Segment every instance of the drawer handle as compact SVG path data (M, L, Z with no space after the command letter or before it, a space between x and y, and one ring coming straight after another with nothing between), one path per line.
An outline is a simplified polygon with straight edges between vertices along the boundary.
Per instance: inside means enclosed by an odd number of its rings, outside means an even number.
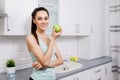
M102 78L98 78L97 80L102 80Z
M75 24L75 33L80 33L80 25L79 24Z
M101 69L100 69L96 71L94 72L97 73L101 71Z

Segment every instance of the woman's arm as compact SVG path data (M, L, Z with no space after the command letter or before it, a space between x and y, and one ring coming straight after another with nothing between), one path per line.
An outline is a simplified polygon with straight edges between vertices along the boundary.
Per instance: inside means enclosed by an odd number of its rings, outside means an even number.
M37 59L40 64L44 67L48 67L50 63L52 55L53 47L54 47L54 43L56 38L59 37L62 32L63 31L61 31L57 33L54 31L53 32L51 36L49 45L47 50L45 54L42 52L42 50L39 45L38 45L36 40L33 35L31 35L27 36L26 40L29 51L31 51Z
M55 54L57 58L56 60L50 62L48 66L51 67L55 67L60 65L64 63L64 61L60 52L56 44L55 45L56 53Z
M54 42L54 39L51 39L49 45L49 46L45 54L42 52L42 50L37 43L33 35L31 35L26 38L27 44L27 45L29 49L34 55L41 64L42 66L46 67L49 63L51 59Z
M56 60L50 62L48 66L49 67L55 67L60 65L64 63L64 61L60 53L59 49L58 49L56 44L55 43L56 53L57 54L55 54L57 58ZM34 62L32 66L33 66L33 67L38 69L43 68L39 62L37 61L35 62Z

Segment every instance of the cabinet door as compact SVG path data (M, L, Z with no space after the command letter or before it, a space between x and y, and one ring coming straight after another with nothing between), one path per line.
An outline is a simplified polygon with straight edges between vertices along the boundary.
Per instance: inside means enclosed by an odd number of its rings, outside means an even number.
M75 74L71 76L66 77L59 80L92 80L93 75L92 77L91 74L92 73L88 70L86 71Z
M89 35L90 33L90 27L89 22L90 24L89 18L90 16L87 10L89 9L89 5L88 7L87 2L88 4L87 0L83 1L84 0L59 0L59 23L63 28L63 35Z
M88 70L81 72L77 74L76 75L78 79L75 80L93 80L93 76L94 78L92 71L93 70Z
M76 9L75 11L76 7L76 1L78 0L59 0L59 23L62 27L63 29L63 33L61 34L66 35L75 35L75 21Z
M103 79L104 78L103 80L115 80L113 79L112 66L112 62L105 64L103 69L104 69L103 77L104 75Z
M104 70L103 69L103 65L96 67L92 69L93 73L93 79L91 80L103 80L103 74Z
M103 72L103 65L96 67L82 72L78 73L77 75L79 79L80 80L103 80L103 74L102 76Z
M83 71L84 72L80 72L76 74L74 74L71 76L66 77L59 80L114 80L113 77L113 75L111 71L111 62L109 63L95 67L91 69Z
M58 80L77 80L75 76L76 75L71 75L73 76L69 76Z
M6 13L8 14L7 25L5 28L5 35L25 35L30 31L31 27L31 14L34 8L36 8L38 5L38 1L36 0L5 0L5 13Z
M103 50L102 49L104 44L103 43L103 38L102 40L103 35L103 31L102 33L103 29L102 16L103 18L102 13L104 13L102 10L102 0L89 0L93 2L92 5L93 3L92 8L94 9L91 9L91 17L92 15L91 20L91 24L92 22L91 27L92 31L91 32L90 39L90 43L91 47L90 45L91 49L91 59L100 57L103 55L100 53L104 53L102 52Z
M85 71L81 73L79 73L77 74L79 78L79 80L103 80L103 71L104 73L103 69L103 65L96 67Z
M78 12L76 12L77 14L76 20L77 18L76 24L78 24L79 28L79 33L77 34L82 35L90 35L91 28L92 22L91 21L91 17L94 17L92 16L91 16L91 12L93 5L92 7L93 3L92 5L93 2L90 0L77 0L77 4L76 2L77 6L76 10L77 9L76 11Z
M79 17L82 17L78 19L81 19L78 21L82 22L82 21L85 23L80 23L82 26L85 25L84 27L86 27L86 26L90 28L90 36L86 37L83 39L79 40L80 46L79 45L79 50L83 52L80 52L80 57L82 57L86 59L91 59L98 58L104 55L100 53L103 53L103 44L104 46L103 42L104 44L103 40L105 40L101 37L103 37L103 33L102 30L103 32L102 17L103 17L102 14L103 13L102 9L103 11L102 6L103 8L102 4L102 0L88 0L90 1L86 0L83 1L79 0L82 2L80 3L84 2L85 8L84 9L86 10L81 10L83 11L79 12L79 14L83 15ZM81 34L84 33L85 35L85 31L84 31L85 29L83 29L83 33L82 31ZM85 6L87 6L87 8L86 8ZM82 7L81 5L80 7ZM84 15L85 13L85 17ZM84 45L83 43L84 41ZM86 5L85 4L86 2ZM87 31L87 28L86 29ZM86 47L83 47L84 46Z

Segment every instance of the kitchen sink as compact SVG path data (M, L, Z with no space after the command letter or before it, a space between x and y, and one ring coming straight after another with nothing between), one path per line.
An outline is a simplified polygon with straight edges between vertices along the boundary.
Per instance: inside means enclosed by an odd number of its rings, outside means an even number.
M56 67L55 68L56 73L62 73L70 71L81 68L84 66L80 63L74 62L63 62L65 63L61 65Z

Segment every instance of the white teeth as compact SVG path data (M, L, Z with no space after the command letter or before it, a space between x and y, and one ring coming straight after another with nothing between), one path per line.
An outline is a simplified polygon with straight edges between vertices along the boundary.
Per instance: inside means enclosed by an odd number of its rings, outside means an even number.
M44 24L43 26L42 24L41 27L45 28Z

